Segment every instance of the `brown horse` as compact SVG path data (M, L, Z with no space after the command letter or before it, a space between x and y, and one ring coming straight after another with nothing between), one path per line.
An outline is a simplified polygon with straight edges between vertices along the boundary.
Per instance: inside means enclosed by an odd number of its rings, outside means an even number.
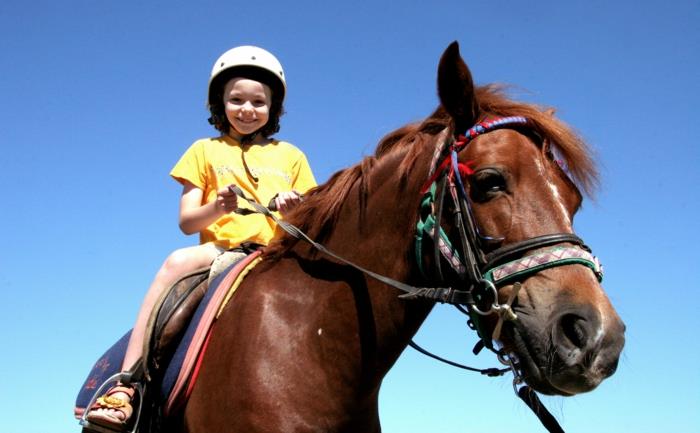
M530 273L498 285L497 299L488 300L489 285L477 295L478 284L468 279L469 270L448 266L446 258L427 249L415 253L416 222L431 174L438 184L451 175L435 150L481 120L506 116L524 116L526 123L481 133L467 145L452 147L458 159L446 195L463 183L466 193L466 208L456 201L436 202L438 223L465 267L470 269L469 255L493 267L505 262L539 254L553 246L584 251L573 235L572 220L583 199L578 188L588 192L596 183L596 169L584 143L549 111L509 100L493 87L475 87L455 42L443 54L438 71L439 109L421 123L404 127L382 139L374 156L338 173L309 194L304 203L287 219L338 255L377 273L411 285L452 287L437 300L454 300L449 295L457 293L474 302L467 308L492 314L479 315L479 329L488 346L495 326L504 328L497 337L507 358L517 361L517 372L538 392L567 396L591 390L615 371L624 342L624 326L589 267L567 262ZM217 322L197 382L175 430L193 432L379 432L378 397L381 382L432 309L436 299L399 299L401 291L314 249L308 244L287 235L278 237L265 253L266 259L250 272ZM508 298L513 294L512 309L518 317L500 322L498 312L508 310ZM474 227L471 237L458 226L468 225L471 217ZM475 234L477 245L470 253L469 246Z

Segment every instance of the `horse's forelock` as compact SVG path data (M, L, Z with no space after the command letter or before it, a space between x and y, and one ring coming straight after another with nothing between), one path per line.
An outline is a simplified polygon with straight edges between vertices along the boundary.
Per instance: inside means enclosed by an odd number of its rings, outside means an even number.
M560 156L564 159L569 173L574 183L590 196L596 191L599 182L596 165L591 150L575 131L554 116L553 111L533 104L514 101L505 96L505 86L498 85L477 86L476 93L482 115L497 116L522 116L528 118L531 126L535 131L552 145L556 147Z

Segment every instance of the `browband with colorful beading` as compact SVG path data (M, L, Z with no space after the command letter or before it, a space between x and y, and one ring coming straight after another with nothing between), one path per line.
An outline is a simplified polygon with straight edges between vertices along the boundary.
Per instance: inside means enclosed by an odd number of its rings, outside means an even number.
M487 119L475 125L471 128L463 135L458 136L455 141L445 140L441 146L436 147L430 167L429 173L428 186L434 182L442 170L448 168L449 162L444 161L450 159L449 152L453 150L459 152L476 137L483 134L494 130L513 126L514 125L523 125L528 122L527 118L520 116L505 117L492 119Z

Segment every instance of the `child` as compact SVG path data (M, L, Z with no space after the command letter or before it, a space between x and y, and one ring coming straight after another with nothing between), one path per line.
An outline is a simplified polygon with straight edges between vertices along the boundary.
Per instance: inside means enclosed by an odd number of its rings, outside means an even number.
M286 82L281 64L272 54L258 47L240 46L225 52L214 64L209 82L208 104L211 115L210 121L222 135L216 138L198 140L187 150L169 174L184 186L180 201L179 226L185 234L200 233L200 245L177 250L170 254L156 275L147 293L138 315L122 366L123 371L130 369L141 357L146 324L156 301L177 279L187 273L208 265L221 253L245 243L266 245L273 235L275 223L261 214L239 215L232 212L247 205L228 189L228 185L236 185L257 202L266 205L274 198L278 210L283 215L300 202L300 194L317 185L304 154L291 144L270 138L279 128L279 119L283 112L283 102L286 90ZM90 411L86 419L91 423L117 430L124 429L132 413L130 402L134 392L132 388L121 385L110 389Z

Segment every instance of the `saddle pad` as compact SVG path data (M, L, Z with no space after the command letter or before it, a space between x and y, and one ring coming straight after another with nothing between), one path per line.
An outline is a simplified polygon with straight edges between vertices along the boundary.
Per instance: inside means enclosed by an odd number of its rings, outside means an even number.
M234 265L233 269L226 272L224 277L221 281L216 283L215 290L209 290L196 312L163 377L161 392L162 401L166 401L163 412L166 416L171 413L186 401L190 394L196 378L197 368L204 354L209 333L223 302L228 299L246 275L260 260L261 251L257 251L242 259Z
M97 390L108 378L120 372L126 350L131 333L131 329L102 355L94 365L77 396L74 410L74 414L76 418L80 419L89 403Z
M259 261L260 252L257 251L232 264L230 268L216 277L198 307L172 359L169 363L162 381L160 396L152 395L152 398L158 398L161 403L168 401L165 413L167 414L172 402L183 403L189 394L184 387L187 383L193 384L195 380L189 378L200 350L222 304L224 299L230 298L229 292L238 285L249 269ZM80 419L98 388L110 377L120 372L130 336L132 331L130 330L102 355L94 365L77 396L74 412L75 417Z

